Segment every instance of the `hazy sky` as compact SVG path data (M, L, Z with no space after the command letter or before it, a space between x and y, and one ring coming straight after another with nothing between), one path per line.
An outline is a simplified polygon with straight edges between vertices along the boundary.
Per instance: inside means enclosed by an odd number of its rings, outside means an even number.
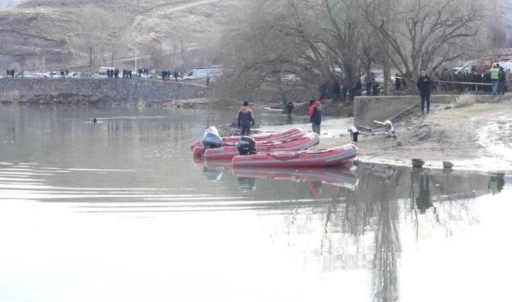
M21 0L0 0L0 8L4 8L8 6L15 5L23 1Z

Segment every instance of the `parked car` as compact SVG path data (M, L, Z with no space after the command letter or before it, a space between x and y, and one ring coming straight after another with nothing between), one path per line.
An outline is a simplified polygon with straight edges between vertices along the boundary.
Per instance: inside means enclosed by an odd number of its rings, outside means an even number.
M462 67L463 66L454 66L456 67L452 67L448 69L448 72L451 73L456 73L460 71L461 71Z
M61 76L60 71L51 71L44 74L45 79L46 78L61 78Z
M503 67L505 71L512 71L512 61L502 61L497 63L501 66L499 67Z
M92 77L92 73L90 72L74 71L76 72L70 72L68 75L68 77L73 78L88 78Z
M189 80L206 79L208 76L210 79L221 75L222 73L222 67L218 65L214 65L216 66L200 66L195 68L183 78L186 80Z
M16 74L16 77L29 78L44 78L45 76L45 74L41 72L33 71L24 71L24 72Z

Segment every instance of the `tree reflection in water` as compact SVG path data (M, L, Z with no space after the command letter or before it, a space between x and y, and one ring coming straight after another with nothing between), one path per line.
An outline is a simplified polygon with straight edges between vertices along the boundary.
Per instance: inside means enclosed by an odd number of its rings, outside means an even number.
M274 232L286 235L288 246L305 250L313 254L308 259L317 266L319 258L324 271L370 269L372 284L372 297L374 301L399 301L399 283L400 261L402 254L402 242L417 242L421 239L430 237L440 230L446 237L478 222L472 211L474 197L489 193L489 175L466 172L447 172L424 169L415 170L390 166L361 164L357 169L348 171L303 171L299 169L269 169L233 170L239 189L246 188L253 200L279 200L279 204L268 206L269 211L279 209L288 213L285 217L286 230L280 229Z
M425 230L432 229L445 228L448 235L453 233L452 228L472 226L477 220L472 212L472 201L475 197L489 193L487 188L489 177L485 175L460 172L458 173L446 174L441 171L420 170L374 165L360 167L358 185L354 191L340 189L338 199L344 201L329 205L326 214L323 237L321 241L321 254L329 264L326 268L332 268L341 266L335 261L344 262L342 268L365 267L367 263L371 264L373 295L374 301L399 301L399 263L401 255L401 242L398 224L404 223L415 227L416 241L420 235L419 226L421 220ZM351 235L341 241L333 239L335 232ZM407 199L411 200L411 207L406 206ZM419 215L424 216L425 219L419 219Z

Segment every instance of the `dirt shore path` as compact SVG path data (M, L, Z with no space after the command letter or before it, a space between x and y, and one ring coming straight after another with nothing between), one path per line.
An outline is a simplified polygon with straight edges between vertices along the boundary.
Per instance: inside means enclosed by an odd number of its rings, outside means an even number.
M454 165L454 169L489 171L512 171L512 96L507 96L495 103L475 104L465 104L461 107L447 104L432 106L430 114L421 115L419 110L408 115L394 124L396 130L397 138L386 137L385 135L360 135L358 145L361 153L359 160L365 162L370 162L410 166L412 158L421 158L426 162L424 167L431 168L442 168L442 161L451 161ZM351 138L347 135L338 138L326 137L321 139L320 148L326 148L349 142Z

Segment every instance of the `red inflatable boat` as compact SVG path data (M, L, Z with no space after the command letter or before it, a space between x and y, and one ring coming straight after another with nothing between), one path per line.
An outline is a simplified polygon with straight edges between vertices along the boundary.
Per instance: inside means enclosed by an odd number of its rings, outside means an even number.
M278 144L282 142L289 142L301 139L307 134L304 130L300 132L292 133L281 137L277 137L272 140L267 141L263 140L256 141L256 147L261 149L268 150L265 146L270 145L274 145ZM220 149L222 150L217 150L214 154L225 152L230 152L233 150L237 150L239 142L241 137L238 137L238 140L235 144L235 142L227 144L218 148L209 148L212 149ZM201 145L196 147L192 151L194 157L198 157L203 156L206 149L204 146ZM227 159L231 160L232 156L228 156L221 159ZM238 154L238 151L234 154L234 155ZM214 159L219 159L214 156ZM207 158L212 159L212 156ZM294 149L297 150L302 150L300 149Z
M234 168L245 167L319 167L338 166L346 163L357 156L358 150L354 144L346 144L346 145L323 150L288 151L286 152L277 151L273 152L261 153L250 155L238 155L233 157L232 162Z
M276 132L256 134L251 136L255 141L264 141L279 140L285 137L288 137L295 134L300 133L307 133L300 128L296 127L285 130ZM240 139L240 136L227 136L222 138L222 143L228 145L237 144ZM203 145L202 141L198 140L191 145L191 151L196 147L202 147Z
M306 150L318 144L319 142L319 136L315 133L311 132L309 133L299 133L278 141L262 141L256 142L256 152L289 151ZM223 160L230 159L239 154L238 146L225 146L218 148L211 148L204 150L203 159L208 160Z

